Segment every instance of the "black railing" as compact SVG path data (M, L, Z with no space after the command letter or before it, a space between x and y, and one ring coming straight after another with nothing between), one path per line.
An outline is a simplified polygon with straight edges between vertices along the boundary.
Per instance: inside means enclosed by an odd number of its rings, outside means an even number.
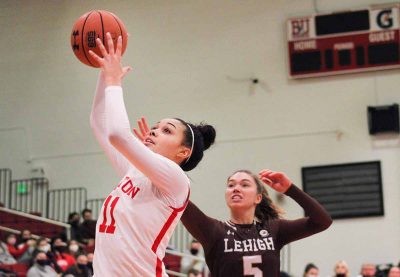
M87 192L86 188L80 187L76 188L58 189L48 191L47 198L47 218L63 222L67 222L69 213L76 212L80 213L85 207L86 205L87 196Z
M7 208L10 206L11 192L10 184L12 176L12 173L10 169L5 169L7 168L3 169L0 169L0 202Z
M46 216L47 210L47 195L49 183L47 178L34 178L30 179L12 180L10 183L10 203L9 208L19 211L29 213L34 213L42 216Z
M91 199L86 201L86 208L90 209L92 210L92 214L94 219L97 219L100 214L102 206L105 200L106 199L102 198L100 199Z

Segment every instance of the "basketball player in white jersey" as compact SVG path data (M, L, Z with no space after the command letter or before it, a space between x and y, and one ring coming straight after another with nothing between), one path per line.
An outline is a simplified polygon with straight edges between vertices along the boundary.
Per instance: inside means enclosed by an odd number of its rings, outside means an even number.
M122 79L132 68L121 66L121 58L122 38L118 38L117 46L115 51L111 35L107 32L106 39L109 51L106 50L101 40L97 39L103 58L91 52L91 56L102 66L91 114L91 125L96 138L122 179L105 200L97 223L94 264L94 277L122 277L167 276L162 262L168 242L187 204L190 190L188 178L184 172L193 169L202 159L204 150L208 149L215 139L215 129L209 125L194 125L179 119L170 118L162 119L149 130L147 126L142 124L145 134L144 143L132 134L123 98Z

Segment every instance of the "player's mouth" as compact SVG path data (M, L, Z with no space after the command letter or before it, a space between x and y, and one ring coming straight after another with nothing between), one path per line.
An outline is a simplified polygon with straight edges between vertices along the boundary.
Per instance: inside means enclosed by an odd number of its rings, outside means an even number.
M234 195L230 198L233 200L239 200L243 199L243 197L239 195Z
M144 141L145 145L155 145L154 141L152 139L148 138L147 137Z

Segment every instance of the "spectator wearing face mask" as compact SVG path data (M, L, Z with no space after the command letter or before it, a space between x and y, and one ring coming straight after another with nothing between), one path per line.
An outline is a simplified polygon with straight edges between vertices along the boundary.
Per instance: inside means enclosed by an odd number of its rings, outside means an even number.
M68 268L75 264L75 259L72 255L68 254L67 244L60 238L54 238L53 243L52 252L48 253L50 254L52 259L57 265L60 268L61 272L65 272Z
M74 265L68 268L66 272L61 276L65 277L90 277L92 276L87 265L88 261L88 259L86 255L82 254L77 257L77 263Z
M50 266L50 262L47 257L46 253L42 252L37 252L35 257L34 258L34 263L27 273L27 277L57 277L57 274L55 270Z
M80 241L81 240L80 229L79 231L80 225L79 227L80 221L80 217L79 213L75 212L73 212L69 214L68 219L68 224L72 225L71 226L70 233L71 231L71 239L74 240Z
M31 264L34 256L34 252L36 245L36 240L31 237L31 234L29 230L25 230L22 232L21 241L22 241L17 247L17 239L16 235L12 234L8 235L6 240L8 249L9 251L17 261L19 263L27 264Z
M310 263L306 265L303 275L303 277L318 277L319 275L319 271L318 267L314 264L312 263Z
M206 264L202 261L196 260L190 257L183 257L181 260L181 273L186 274L192 269L194 269L200 272L203 272L205 265ZM202 247L200 243L196 240L192 240L191 244L190 245L189 254L196 257L200 257L204 258L203 248Z
M87 257L88 261L87 264L90 275L91 277L93 274L93 259L94 255L93 253L89 253L88 255L87 253Z
M30 230L26 229L25 229L23 230L22 230L20 235L17 241L18 248L21 247L31 239L32 239L32 235Z
M333 277L349 277L350 275L348 266L346 262L342 260L336 263L334 269L334 273Z
M17 259L20 257L28 250L29 246L28 241L19 247L17 247L17 238L15 234L8 234L6 238L6 242L8 249L9 253L16 259Z
M68 243L68 253L76 258L78 256L83 253L81 248L79 244L76 240L70 240Z
M371 263L364 263L361 268L360 273L357 277L375 277L376 275L376 265Z
M39 252L43 252L47 254L51 249L51 245L49 244L48 240L44 238L41 238L37 240L36 247L36 251Z

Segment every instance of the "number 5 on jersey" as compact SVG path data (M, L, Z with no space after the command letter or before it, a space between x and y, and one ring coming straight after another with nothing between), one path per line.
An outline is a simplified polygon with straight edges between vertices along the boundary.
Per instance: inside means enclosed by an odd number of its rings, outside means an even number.
M99 232L101 233L105 233L114 234L116 227L114 215L114 210L116 205L119 200L119 197L115 197L114 200L112 195L109 195L106 200L103 206L103 221L99 226ZM108 211L109 209L110 219L111 221L109 225L107 225L108 217Z
M261 255L256 255L254 256L243 256L243 274L246 276L263 277L263 272L257 267L253 265L262 263L262 259Z

